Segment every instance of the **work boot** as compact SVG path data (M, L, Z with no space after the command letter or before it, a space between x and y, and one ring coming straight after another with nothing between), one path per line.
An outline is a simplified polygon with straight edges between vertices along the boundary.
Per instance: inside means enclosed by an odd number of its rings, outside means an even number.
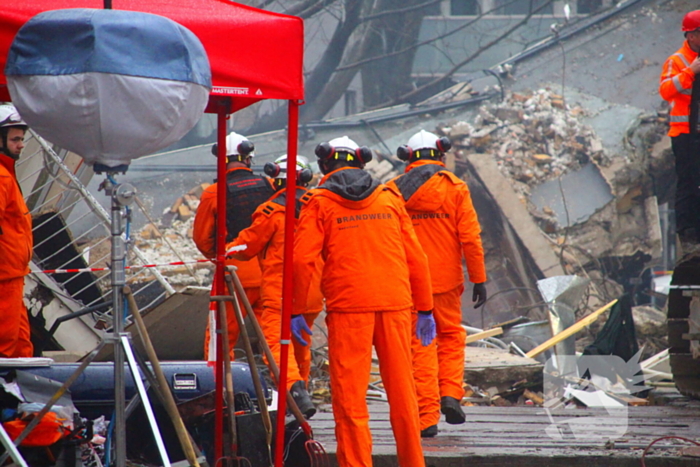
M465 423L466 417L463 411L459 401L455 398L448 396L442 396L441 399L441 411L446 417L446 422L450 424L460 424Z
M305 382L300 380L295 382L291 387L290 392L297 406L306 419L310 419L316 412L316 409L305 387Z
M438 428L437 423L436 425L432 425L420 431L421 438L430 438L435 437L438 433Z

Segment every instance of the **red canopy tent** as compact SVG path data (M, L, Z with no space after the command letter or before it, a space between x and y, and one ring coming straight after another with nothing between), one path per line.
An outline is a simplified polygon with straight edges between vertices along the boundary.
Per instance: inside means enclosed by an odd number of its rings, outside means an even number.
M186 27L198 37L207 52L212 72L212 87L207 112L218 114L218 180L225 180L226 169L225 156L226 120L228 115L263 99L284 99L289 101L288 163L292 167L296 165L298 110L304 95L302 70L303 64L303 19L265 11L223 0L112 0L111 7L115 9L145 12L164 16ZM11 101L4 72L10 47L19 28L36 14L50 10L74 8L104 8L104 0L31 0L4 5L0 11L0 101ZM292 293L292 266L294 207L293 202L286 212L282 343L289 342ZM216 270L217 295L224 295L224 280L225 222L218 222ZM217 367L217 415L222 413L223 359L221 353L222 346L220 341ZM281 466L284 440L284 416L277 416L276 465ZM221 458L223 421L221 414L216 422L215 456ZM285 387L288 345L282 345L280 387ZM287 199L294 199L296 171L288 171ZM225 184L219 183L218 206L225 206ZM279 397L278 413L285 414L285 397Z

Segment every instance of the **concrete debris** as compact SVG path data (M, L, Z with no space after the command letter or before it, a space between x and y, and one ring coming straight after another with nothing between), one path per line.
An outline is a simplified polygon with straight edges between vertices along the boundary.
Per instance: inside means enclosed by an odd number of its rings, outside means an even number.
M202 258L192 239L194 218L198 207L201 194L210 184L203 182L175 200L170 208L165 209L160 220L146 225L140 230L135 241L136 246L143 251L155 264L165 264L184 260L189 261ZM187 286L211 284L213 265L206 263L199 263L194 265L180 266L173 268L166 267L161 268L161 272L176 289Z
M553 180L566 173L577 170L590 161L605 166L610 165L610 158L607 154L600 139L590 126L584 124L580 118L587 113L582 107L566 105L563 98L546 89L541 89L529 95L517 93L509 94L504 102L494 105L490 104L482 106L473 123L461 122L438 128L438 132L451 138L458 156L471 153L490 154L496 159L503 174L513 181L517 191L522 194L529 195L531 188L548 180Z

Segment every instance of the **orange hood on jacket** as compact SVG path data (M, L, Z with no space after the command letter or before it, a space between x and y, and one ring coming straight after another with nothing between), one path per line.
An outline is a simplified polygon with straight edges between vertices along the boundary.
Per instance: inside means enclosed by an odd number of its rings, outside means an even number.
M481 230L468 188L465 182L446 169L441 162L429 160L413 162L407 168L407 173L387 183L401 193L414 228L429 261L434 293L443 293L463 284L462 256L466 261L470 280L474 283L486 282L484 255L480 235Z
M316 258L320 255L326 260L321 281L327 310L331 312L369 312L410 309L414 303L418 310L432 310L432 293L426 257L416 237L403 204L397 193L375 180L365 170L345 168L330 173L323 178L320 187L311 191L301 199L306 204L302 210L295 242L295 274L299 284L295 291L295 313L304 311Z

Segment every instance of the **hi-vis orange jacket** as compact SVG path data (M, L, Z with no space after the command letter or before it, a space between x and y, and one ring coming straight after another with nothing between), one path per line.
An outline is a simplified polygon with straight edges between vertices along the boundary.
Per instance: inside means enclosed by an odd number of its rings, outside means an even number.
M19 278L29 274L29 265L32 255L33 242L32 229L32 220L15 177L14 166L15 161L6 156L0 155L0 266L0 281Z
M206 188L202 194L195 218L193 229L193 239L198 249L206 258L214 259L216 255L216 227L217 205L217 182ZM238 268L237 273L244 288L251 288L260 287L261 283L261 274L259 262L257 260L249 261L242 261L231 258L226 259L226 265L233 265ZM250 172L250 169L244 168L234 168L227 171L227 175L234 171L246 171Z
M467 184L452 173L439 161L425 160L411 163L406 169L407 173L387 183L402 195L406 202L406 209L411 218L416 233L428 258L434 294L444 293L464 283L461 258L465 256L470 282L481 283L486 281L484 255L480 236L481 230Z
M303 313L317 259L320 254L325 262L320 287L326 300L326 309L330 312L373 312L410 309L414 306L418 311L433 310L432 291L427 259L415 234L409 217L397 192L379 183L362 169L344 168L327 174L316 189L310 190L302 199L304 206L301 212L295 242L294 268L297 285L295 289L295 313Z
M690 132L689 121L691 97L695 75L689 66L696 58L698 54L689 47L688 42L684 41L683 46L665 61L661 74L659 91L662 98L670 103L671 107L670 114L670 127L668 135L672 137Z
M250 227L241 231L237 238L226 246L227 250L233 246L248 245L245 250L234 253L233 257L239 260L246 261L258 256L262 270L262 277L261 294L263 307L278 310L282 309L283 260L284 254L284 234L286 195L285 190L279 190L270 200L258 207L253 216L253 222ZM320 291L320 279L323 263L319 257L317 263L317 269L309 289L308 308L304 313L317 313L323 309L323 297ZM296 195L297 201L308 191L304 188L297 186Z

